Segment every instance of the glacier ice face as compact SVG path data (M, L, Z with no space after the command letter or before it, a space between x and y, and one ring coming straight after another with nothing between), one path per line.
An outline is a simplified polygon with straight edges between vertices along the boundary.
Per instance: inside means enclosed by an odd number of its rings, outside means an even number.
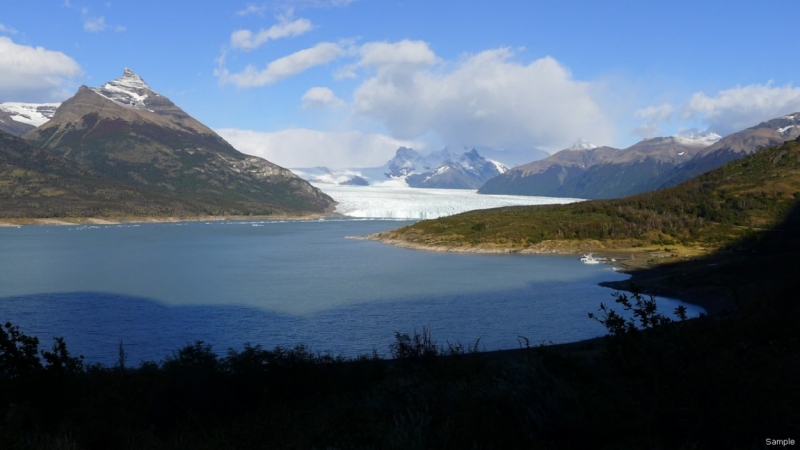
M338 202L336 212L346 216L357 218L422 220L439 218L472 210L509 206L559 204L581 201L582 199L504 195L483 195L474 190L448 189L426 189L392 186L342 186L311 183Z

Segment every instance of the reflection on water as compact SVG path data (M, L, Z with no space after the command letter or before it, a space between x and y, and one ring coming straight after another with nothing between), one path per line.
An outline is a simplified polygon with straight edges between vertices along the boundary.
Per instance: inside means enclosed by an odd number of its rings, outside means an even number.
M182 345L198 339L213 344L217 352L249 342L267 346L305 344L318 351L350 355L369 352L387 353L394 331L409 332L429 325L438 341L481 342L487 349L516 348L520 334L535 343L569 341L601 335L604 329L586 317L601 301L609 303L611 291L596 285L600 281L626 278L604 265L586 266L573 256L479 255L418 252L367 241L344 239L400 226L402 222L366 221L325 221L321 222L256 222L165 224L133 226L69 227L29 227L0 230L0 316L20 326L26 334L38 335L46 345L50 336L64 336L73 351L83 353L89 361L113 362L119 340L123 341L133 361L161 359ZM677 303L664 300L663 311L671 311Z

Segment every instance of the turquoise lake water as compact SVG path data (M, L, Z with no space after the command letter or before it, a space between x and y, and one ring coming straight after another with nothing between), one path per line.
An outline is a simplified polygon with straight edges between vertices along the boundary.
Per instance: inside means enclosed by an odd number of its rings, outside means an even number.
M27 334L37 336L48 348L53 336L64 336L72 353L83 354L88 362L114 363L120 339L134 364L144 360L159 361L187 343L203 339L221 354L230 347L239 349L247 342L268 347L305 344L314 351L351 356L376 350L386 356L395 331L410 333L428 326L437 342L474 343L479 337L482 349L518 348L520 335L532 343L573 341L603 335L604 329L586 316L603 302L613 304L612 290L600 287L596 283L627 278L607 265L584 265L574 256L449 254L408 250L370 241L346 239L402 226L412 222L369 220L327 220L307 222L227 222L90 226L32 226L0 229L0 320L15 323ZM662 298L659 303L661 311L672 311L679 302ZM689 305L691 315L702 310Z

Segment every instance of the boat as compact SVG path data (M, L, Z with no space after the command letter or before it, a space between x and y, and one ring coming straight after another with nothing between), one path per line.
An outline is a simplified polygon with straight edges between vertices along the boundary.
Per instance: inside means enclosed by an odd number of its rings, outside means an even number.
M581 259L582 262L586 264L599 264L601 260L594 258L592 253L588 253L590 254L585 254Z

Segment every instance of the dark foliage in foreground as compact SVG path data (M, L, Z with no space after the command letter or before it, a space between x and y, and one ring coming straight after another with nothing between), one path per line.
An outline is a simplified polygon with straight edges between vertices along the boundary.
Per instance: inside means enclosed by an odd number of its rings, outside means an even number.
M116 366L83 365L58 338L51 350L39 351L39 342L8 323L0 334L0 448L507 448L756 448L768 437L783 438L800 422L800 355L795 327L798 306L776 309L773 301L750 301L733 315L676 322L658 313L656 303L635 293L630 297L618 293L617 302L634 314L629 320L605 306L596 318L611 331L608 341L569 348L528 347L509 353L479 353L476 345L436 344L428 329L412 335L397 333L390 350L395 359L385 361L376 354L350 359L315 354L304 347L267 349L250 345L219 358L203 341L187 345L160 363L147 362L134 369L127 366L122 345Z

